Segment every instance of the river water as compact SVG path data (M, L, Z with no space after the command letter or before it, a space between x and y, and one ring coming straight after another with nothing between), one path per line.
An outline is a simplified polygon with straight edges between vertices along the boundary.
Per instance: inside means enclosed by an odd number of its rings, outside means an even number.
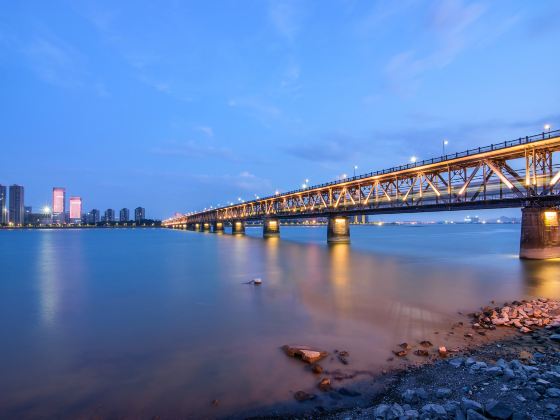
M148 418L157 415L167 418L201 418L253 412L257 409L293 401L292 393L298 389L313 390L317 380L299 361L287 358L279 348L284 344L308 344L329 350L344 349L350 352L351 369L375 373L384 367L394 343L428 338L438 340L433 332L447 328L459 316L456 311L471 311L493 299L499 302L533 296L560 297L560 262L527 262L517 259L520 225L459 225L393 226L351 226L352 245L327 246L325 227L282 227L282 239L261 239L261 228L248 228L246 237L154 229L22 230L0 231L0 418L74 418L107 417ZM262 286L244 284L257 276L263 279ZM336 361L327 360L326 367L334 369ZM210 403L219 400L217 408Z

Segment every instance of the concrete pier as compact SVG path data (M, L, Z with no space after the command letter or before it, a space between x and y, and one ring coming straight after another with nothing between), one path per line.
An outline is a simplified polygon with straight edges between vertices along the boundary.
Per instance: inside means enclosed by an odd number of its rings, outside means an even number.
M327 243L350 243L349 218L346 216L332 215L328 217L327 238Z
M207 222L203 223L202 224L202 229L200 229L204 232L210 232L211 228L211 224Z
M278 237L280 234L280 223L279 219L273 218L265 218L263 221L263 236L264 238L273 237Z
M223 233L224 231L224 226L223 222L213 222L212 225L212 232L215 233Z
M560 244L559 221L560 211L556 208L545 208L527 207L522 209L522 224L521 229L520 252L519 257L525 259L541 259L560 258Z
M232 234L235 235L244 235L245 233L245 223L246 222L237 220L232 222Z

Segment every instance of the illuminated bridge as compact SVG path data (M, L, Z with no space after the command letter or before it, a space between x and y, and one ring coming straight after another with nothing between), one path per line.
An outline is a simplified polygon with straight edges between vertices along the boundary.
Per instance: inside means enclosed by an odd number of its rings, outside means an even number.
M179 216L164 221L163 226L200 231L224 232L224 225L232 225L232 234L244 234L246 221L262 221L264 237L279 235L281 219L328 218L327 238L329 243L348 243L350 239L349 216L362 215L522 207L521 257L538 259L560 257L560 235L558 231L560 196L560 166L557 158L560 147L560 129L426 160L274 195L232 205Z

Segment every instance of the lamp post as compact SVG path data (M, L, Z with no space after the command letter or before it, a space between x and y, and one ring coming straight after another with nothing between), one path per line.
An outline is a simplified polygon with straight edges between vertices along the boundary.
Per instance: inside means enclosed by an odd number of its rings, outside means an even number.
M417 158L416 156L412 156L410 159L411 164L412 163L416 163L417 162Z
M544 127L545 132L549 134L550 137L550 135L551 125L549 124L545 124Z

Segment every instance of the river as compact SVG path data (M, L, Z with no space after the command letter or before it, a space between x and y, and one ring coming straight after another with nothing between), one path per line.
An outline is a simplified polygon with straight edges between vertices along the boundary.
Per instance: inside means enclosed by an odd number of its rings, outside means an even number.
M0 373L0 418L71 418L108 417L149 418L153 416L199 418L248 413L293 400L293 391L313 389L317 381L297 360L287 358L279 348L284 344L308 344L329 350L340 349L350 351L351 369L375 373L385 366L395 344L404 340L441 339L433 334L448 327L458 316L457 311L471 311L492 300L499 302L533 296L560 297L560 261L530 262L517 259L520 225L436 225L386 226L351 226L352 245L326 246L326 227L281 227L281 239L261 239L261 228L248 227L246 237L156 229L0 230ZM261 286L245 284L257 276L264 280ZM335 361L324 362L334 368Z

